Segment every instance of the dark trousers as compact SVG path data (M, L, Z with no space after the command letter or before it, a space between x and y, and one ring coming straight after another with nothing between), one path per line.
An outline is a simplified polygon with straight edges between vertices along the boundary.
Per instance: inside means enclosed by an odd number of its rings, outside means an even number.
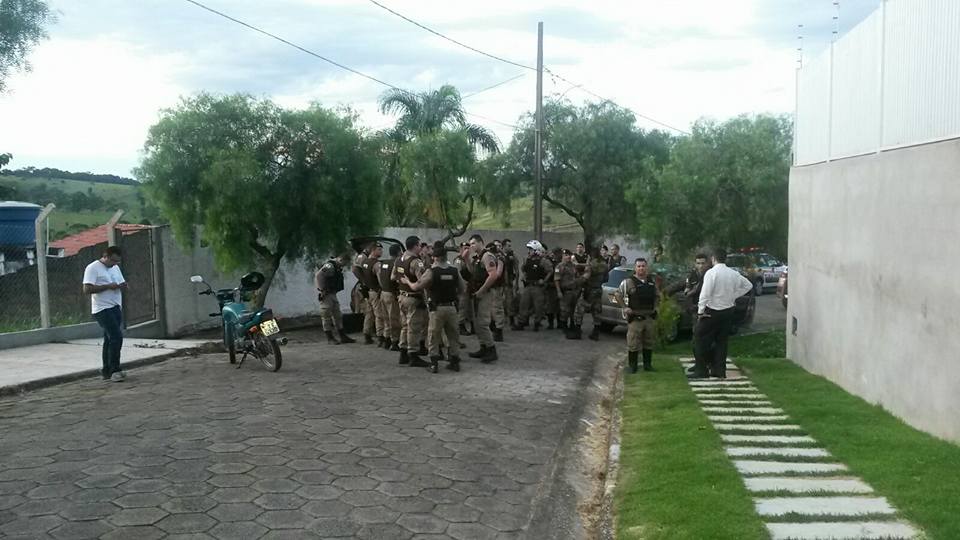
M116 306L94 314L95 319L104 331L102 358L103 367L101 372L104 379L110 378L113 373L120 371L120 361L123 338L123 318L120 306Z
M697 323L694 334L695 342L695 370L698 375L705 375L709 374L716 377L726 377L726 368L727 346L733 322L733 308L718 311L706 308L705 313L707 317L700 318Z

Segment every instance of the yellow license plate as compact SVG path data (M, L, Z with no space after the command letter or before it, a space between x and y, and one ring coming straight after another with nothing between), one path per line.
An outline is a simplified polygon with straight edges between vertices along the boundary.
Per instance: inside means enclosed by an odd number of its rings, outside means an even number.
M267 320L260 324L260 328L264 336L270 336L280 332L280 328L275 320Z

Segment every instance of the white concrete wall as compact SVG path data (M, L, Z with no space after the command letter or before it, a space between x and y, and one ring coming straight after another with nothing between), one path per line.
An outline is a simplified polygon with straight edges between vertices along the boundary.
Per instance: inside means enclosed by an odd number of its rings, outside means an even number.
M788 356L809 371L823 375L849 391L883 407L919 428L952 441L960 441L960 290L960 240L960 141L953 140L792 169L790 178L789 307L787 320ZM791 335L793 317L797 322L797 334Z

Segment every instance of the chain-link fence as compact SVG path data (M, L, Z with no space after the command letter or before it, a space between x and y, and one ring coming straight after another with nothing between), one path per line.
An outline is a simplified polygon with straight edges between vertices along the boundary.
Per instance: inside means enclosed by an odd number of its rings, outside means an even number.
M49 215L44 220L40 206L23 203L0 203L0 333L5 333L92 322L89 296L82 293L82 279L86 266L100 257L108 244L108 225L95 226L68 237L49 241ZM123 251L121 270L131 287L124 293L124 314L128 326L155 320L157 299L155 293L156 263L154 255L155 231L139 225L116 225L114 238ZM46 251L44 262L39 259Z

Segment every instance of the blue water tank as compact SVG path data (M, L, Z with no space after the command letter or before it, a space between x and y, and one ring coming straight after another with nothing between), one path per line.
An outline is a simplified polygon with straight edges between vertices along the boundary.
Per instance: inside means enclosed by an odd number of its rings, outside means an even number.
M35 220L42 210L41 206L32 203L12 201L0 201L0 246L35 246Z

